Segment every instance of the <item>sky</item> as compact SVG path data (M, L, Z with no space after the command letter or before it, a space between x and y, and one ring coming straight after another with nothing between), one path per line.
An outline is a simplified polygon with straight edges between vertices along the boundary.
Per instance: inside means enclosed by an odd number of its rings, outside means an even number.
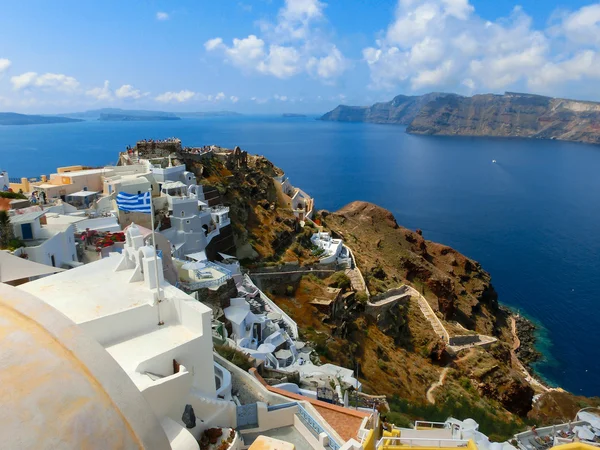
M587 100L600 100L600 3L577 0L362 0L118 0L89 1L3 0L0 10L0 111L31 113L60 113L107 107L177 111L204 111L229 110L247 113L273 113L290 112L323 113L340 104L364 105L390 100L397 94L414 95L434 91L454 92L467 95L516 91Z

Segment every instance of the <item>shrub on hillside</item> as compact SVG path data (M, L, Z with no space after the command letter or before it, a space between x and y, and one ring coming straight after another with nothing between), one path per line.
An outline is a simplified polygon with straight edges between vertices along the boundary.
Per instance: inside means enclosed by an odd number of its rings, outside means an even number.
M333 287L339 288L345 290L351 288L351 282L349 278L345 273L340 271L333 274L330 278L329 285Z
M27 198L24 194L8 191L0 191L0 198L19 199L27 199Z
M242 352L234 348L230 347L226 345L215 345L214 348L217 353L221 356L245 371L247 371L254 366L253 365L248 356Z

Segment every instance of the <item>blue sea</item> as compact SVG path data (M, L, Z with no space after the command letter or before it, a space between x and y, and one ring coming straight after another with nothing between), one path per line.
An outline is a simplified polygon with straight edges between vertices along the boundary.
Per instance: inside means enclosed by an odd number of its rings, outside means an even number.
M314 196L318 208L335 210L354 200L370 201L389 209L400 224L411 229L420 228L427 239L446 244L479 261L492 276L500 301L532 319L540 328L540 349L547 357L535 367L545 380L577 394L600 395L600 154L600 146L552 141L516 139L412 136L399 126L326 122L305 118L257 117L217 118L159 122L89 122L49 125L0 127L0 167L14 177L50 174L58 166L77 164L91 165L114 164L119 151L143 138L181 137L185 146L213 144L229 147L238 145L252 153L262 154L286 171L292 182Z

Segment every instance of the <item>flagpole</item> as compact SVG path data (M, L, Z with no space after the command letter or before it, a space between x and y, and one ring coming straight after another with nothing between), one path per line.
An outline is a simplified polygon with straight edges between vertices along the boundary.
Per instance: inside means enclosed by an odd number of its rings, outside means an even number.
M157 305L158 317L158 325L162 325L165 323L161 320L160 309L160 304L162 300L161 295L159 279L158 262L158 249L156 245L155 236L154 210L152 198L152 193L151 188L149 190L151 210L151 217L152 237L152 241L155 252L155 272L157 289L158 301Z

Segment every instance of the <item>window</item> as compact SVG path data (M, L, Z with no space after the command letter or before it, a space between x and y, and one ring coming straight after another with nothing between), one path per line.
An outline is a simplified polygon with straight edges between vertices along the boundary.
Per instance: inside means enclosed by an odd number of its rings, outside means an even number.
M138 191L138 195L141 195L141 191L139 189Z
M190 220L186 220L186 224L190 224Z
M184 217L185 216L185 212L183 211L181 211L181 217Z

